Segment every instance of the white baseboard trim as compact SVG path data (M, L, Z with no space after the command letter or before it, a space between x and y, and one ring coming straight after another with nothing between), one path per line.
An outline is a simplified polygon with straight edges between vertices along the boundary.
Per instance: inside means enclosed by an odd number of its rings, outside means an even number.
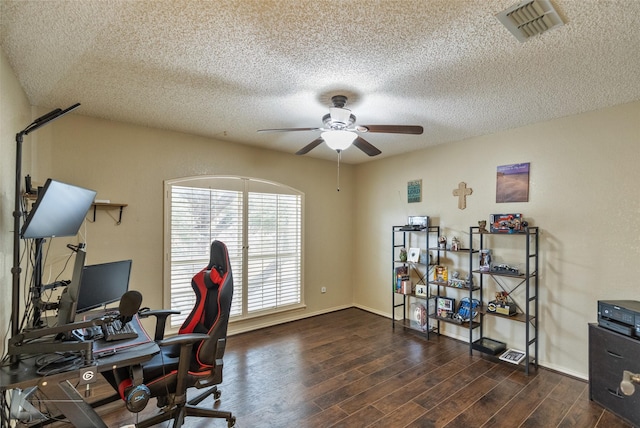
M227 336L231 336L281 324L304 319L315 316L333 312L353 307L353 305L344 305L313 312L307 312L303 309L293 311L276 315L267 319L263 319L256 322L246 321L230 322L228 328Z
M387 312L383 312L363 305L355 304L351 307L353 307L378 315L391 319L391 314Z

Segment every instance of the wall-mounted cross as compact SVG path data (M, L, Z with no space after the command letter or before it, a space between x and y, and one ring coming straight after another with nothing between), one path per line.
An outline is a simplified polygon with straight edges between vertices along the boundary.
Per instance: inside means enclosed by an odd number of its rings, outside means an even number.
M458 209L466 209L466 195L472 195L473 189L466 187L466 182L460 182L457 189L453 189L453 195L458 197Z

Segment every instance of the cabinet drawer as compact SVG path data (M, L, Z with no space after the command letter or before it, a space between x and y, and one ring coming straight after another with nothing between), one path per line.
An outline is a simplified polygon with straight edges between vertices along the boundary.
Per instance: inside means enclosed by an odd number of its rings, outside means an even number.
M606 385L604 382L596 381L590 385L591 395L591 399L614 413L624 418L630 422L635 426L640 426L640 386L636 386L636 392L630 396L626 396L619 391L619 382L616 382L612 385Z
M634 339L603 328L596 325L589 325L589 352L590 368L594 362L596 369L601 370L620 371L620 376L622 376L622 370L628 370L634 372L640 372L640 340Z
M589 376L590 398L607 409L631 422L635 426L640 426L640 385L636 385L636 392L630 396L623 395L619 388L624 369L636 373L640 373L640 341L625 336L598 326L594 324L589 324Z

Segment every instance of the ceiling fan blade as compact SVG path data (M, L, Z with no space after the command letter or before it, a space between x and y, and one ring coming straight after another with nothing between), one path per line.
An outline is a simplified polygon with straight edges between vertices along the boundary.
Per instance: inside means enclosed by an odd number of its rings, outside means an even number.
M371 144L362 138L358 137L353 141L353 145L360 149L361 150L365 153L370 156L375 156L381 154L381 151Z
M361 132L384 133L410 134L419 135L423 133L423 126L394 125L358 125L357 130Z
M320 137L319 137L295 153L297 155L303 155L307 153L325 141Z
M280 132L301 131L310 131L321 130L321 128L313 127L311 128L291 128L271 129L261 129L256 132Z

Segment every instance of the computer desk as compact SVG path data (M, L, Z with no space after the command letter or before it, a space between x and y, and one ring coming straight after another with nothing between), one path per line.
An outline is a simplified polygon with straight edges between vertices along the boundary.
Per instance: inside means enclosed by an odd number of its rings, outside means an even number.
M102 339L94 341L93 345L95 365L76 368L60 373L43 376L37 375L36 358L25 358L18 362L17 366L8 366L0 368L0 392L4 394L8 390L17 388L24 389L36 386L47 399L47 403L54 405L76 428L107 428L107 426L91 405L84 400L84 396L78 391L77 387L89 383L92 379L82 379L83 374L90 378L95 371L102 373L119 368L136 366L150 359L159 352L159 346L151 340L136 316L131 322L139 337L134 339L110 342L106 342ZM86 373L89 367L95 368L94 372L90 370Z

